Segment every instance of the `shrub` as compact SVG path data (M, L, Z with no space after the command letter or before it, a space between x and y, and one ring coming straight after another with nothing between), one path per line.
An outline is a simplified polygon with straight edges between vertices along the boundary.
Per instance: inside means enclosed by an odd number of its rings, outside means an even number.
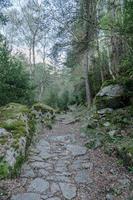
M10 102L16 102L29 104L30 103L33 101L33 92L29 77L29 75L26 71L22 62L18 58L11 56L11 53L8 48L5 41L1 39L0 44L0 105L4 105Z

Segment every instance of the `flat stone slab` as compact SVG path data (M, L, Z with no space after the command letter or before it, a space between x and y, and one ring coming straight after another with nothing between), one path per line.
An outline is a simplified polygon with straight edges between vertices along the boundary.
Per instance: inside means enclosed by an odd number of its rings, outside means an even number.
M47 169L48 170L52 168L51 164L47 163L45 161L43 162L34 162L30 163L31 167L35 169Z
M76 192L77 190L75 185L67 183L59 183L62 193L65 198L70 200L74 198L75 196L76 198Z
M59 185L56 183L52 183L51 186L51 190L52 194L54 194L60 191Z
M48 176L47 180L50 181L62 182L66 182L71 183L71 179L67 176L63 175L55 175L51 176Z
M48 176L49 174L49 172L44 169L40 169L36 172L38 172L38 176L43 177L44 176Z
M47 141L43 139L44 140L40 140L37 145L36 147L39 148L37 147L43 146L49 148L50 148L50 145L48 141L47 143Z
M19 194L12 196L11 200L41 200L41 198L39 194L31 193L22 193L24 194Z
M43 140L42 141L38 141L40 142L36 145L36 149L41 153L43 153L47 152L47 154L50 150L50 145L47 141Z
M62 200L60 198L56 197L51 197L53 198L49 198L46 200Z
M43 179L39 178L35 178L37 179L34 179L31 183L28 188L28 192L34 192L41 193L45 193L46 191L49 187L49 183Z
M47 138L50 140L48 141L57 142L65 142L63 143L74 142L75 140L75 139L74 135L68 134L69 135L61 136L54 136Z
M89 171L83 170L79 171L78 170L76 177L75 175L75 180L77 184L83 184L81 183L87 184L92 183L92 179L89 177L88 172Z
M33 170L29 165L25 164L25 166L24 164L21 170L21 174L20 177L31 178L35 177L34 171Z
M69 150L71 152L73 156L78 156L85 155L87 151L87 149L88 148L77 145L68 145L66 146L67 150Z

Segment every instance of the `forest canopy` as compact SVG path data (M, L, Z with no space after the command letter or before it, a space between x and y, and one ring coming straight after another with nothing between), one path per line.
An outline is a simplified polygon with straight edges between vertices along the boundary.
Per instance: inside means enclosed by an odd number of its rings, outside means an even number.
M0 104L2 105L11 101L23 103L29 103L39 101L44 102L56 108L66 109L73 104L91 104L95 96L100 89L104 82L110 81L115 82L122 80L132 79L133 67L133 61L132 57L133 45L132 34L133 2L126 0L117 0L113 1L109 0L87 0L69 1L59 0L55 1L51 0L47 1L30 0L26 1L15 1L2 0L0 3L1 10L0 15L1 28L0 51L0 65L1 75L0 82L1 82L0 91L3 94L0 98Z

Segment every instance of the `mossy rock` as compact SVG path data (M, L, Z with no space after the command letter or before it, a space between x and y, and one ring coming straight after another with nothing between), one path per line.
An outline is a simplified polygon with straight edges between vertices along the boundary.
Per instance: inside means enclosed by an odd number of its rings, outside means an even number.
M27 106L19 104L14 103L10 103L10 104L0 108L0 127L8 133L0 137L0 154L1 152L3 156L4 155L0 160L0 179L10 177L14 174L17 174L23 162L26 155L27 149L29 146L33 135L35 131L35 122L33 117L30 112L30 111Z
M7 178L9 174L9 167L7 163L5 162L0 162L0 179Z
M11 118L12 119L17 118L15 117L19 118L22 114L25 114L29 112L29 110L27 106L16 103L9 103L11 104L7 104L6 106L0 108L0 119L6 119L6 120Z
M11 131L14 135L14 136L18 134L21 136L25 135L27 131L26 130L26 123L21 119L9 119L7 120L2 123L2 127L6 129L7 131Z
M52 125L54 121L55 117L56 110L49 106L42 103L37 103L33 105L32 108L32 115L38 120L47 128L52 129Z
M102 88L96 96L94 101L94 105L95 103L97 109L111 108L115 109L120 108L122 108L130 104L130 97L131 93L129 96L130 91L129 94L126 87L124 84L110 84L112 85L105 86Z
M49 112L52 114L53 114L57 111L55 110L51 107L45 104L41 103L37 103L35 104L34 104L32 108L38 112L41 111L42 113L43 114Z
M126 103L129 103L129 98L127 102L126 98L124 96L120 97L112 97L114 98L110 97L111 98L107 97L103 97L97 96L95 99L94 103L99 111L99 109L102 109L107 108L111 108L115 109L124 107L128 104Z
M32 109L29 109L27 106L16 103L11 103L3 107L0 107L0 127L2 132L3 129L6 133L1 132L0 138L0 156L1 154L0 161L0 179L2 179L18 175L20 171L21 166L25 159L27 150L30 145L33 136L36 130L36 123L41 124L39 123L43 120L44 121L44 125L50 129L52 128L52 123L55 117L55 113L56 111L52 108L44 104L38 103L33 105ZM40 116L39 117L39 121L38 118L36 121L36 115Z

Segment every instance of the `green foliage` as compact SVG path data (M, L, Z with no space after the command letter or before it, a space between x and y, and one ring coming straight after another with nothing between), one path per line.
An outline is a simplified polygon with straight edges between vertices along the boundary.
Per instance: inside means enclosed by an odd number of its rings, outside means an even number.
M64 90L60 97L58 99L57 106L62 110L67 110L68 109L69 101L69 94L68 90Z
M133 32L133 25L132 21L133 17L133 1L125 0L124 15L124 23L123 27L124 29L123 30L125 34L131 34L132 36Z
M102 29L106 29L109 30L111 25L112 25L113 22L111 17L109 13L108 13L103 16L102 17L100 20L100 24Z
M125 76L125 75L131 77L133 77L133 59L132 55L133 47L133 25L132 21L133 17L133 1L131 1L125 0L124 12L123 19L123 25L120 30L120 32L123 37L123 34L126 41L126 51L125 56L121 63L121 67L120 72L121 73Z
M7 177L9 173L9 169L7 163L1 162L0 163L0 179L6 178Z
M10 102L16 102L30 104L33 100L33 92L31 84L29 79L29 75L26 71L24 67L22 62L18 59L12 56L11 57L11 53L8 48L5 41L3 39L0 43L0 94L3 94L1 95L0 96L0 105L4 105Z
M42 115L43 114L48 112L52 114L57 111L55 110L51 107L45 104L41 103L36 103L34 104L33 105L33 109L37 111L41 111Z
M58 108L58 90L57 92L58 89L49 88L49 92L48 90L47 93L46 98L44 95L45 102L46 104L54 108Z
M7 21L7 17L3 14L2 9L6 7L9 7L11 5L10 0L0 0L0 24L5 24Z
M69 101L70 100L69 93L67 89L65 90L61 93L60 94L59 90L56 89L54 90L49 91L49 95L48 96L45 100L46 103L51 106L55 108L55 109L66 110L68 109Z
M106 110L104 114L99 114L95 109L89 112L84 114L84 118L86 118L85 124L86 130L84 128L84 130L87 134L89 138L89 143L87 143L87 147L90 148L96 148L102 146L105 152L111 155L115 153L121 160L123 165L127 166L128 167L132 167L133 161L133 132L132 125L133 111L133 107L129 106L122 109L120 109L114 110L110 112ZM108 122L108 126L105 126L106 122Z
M120 75L122 76L122 75L130 78L131 77L132 79L133 75L133 59L132 55L128 54L130 55L128 55L122 60L121 65L119 72Z
M74 92L73 97L74 95L73 103L79 105L80 104L84 105L82 104L85 104L86 95L85 90L85 84L83 80L79 81L81 82L75 84L74 87Z
M14 167L11 171L11 177L13 178L18 177L18 176L20 173L21 167L25 160L26 159L25 156L19 155L21 156L17 157L16 163Z

